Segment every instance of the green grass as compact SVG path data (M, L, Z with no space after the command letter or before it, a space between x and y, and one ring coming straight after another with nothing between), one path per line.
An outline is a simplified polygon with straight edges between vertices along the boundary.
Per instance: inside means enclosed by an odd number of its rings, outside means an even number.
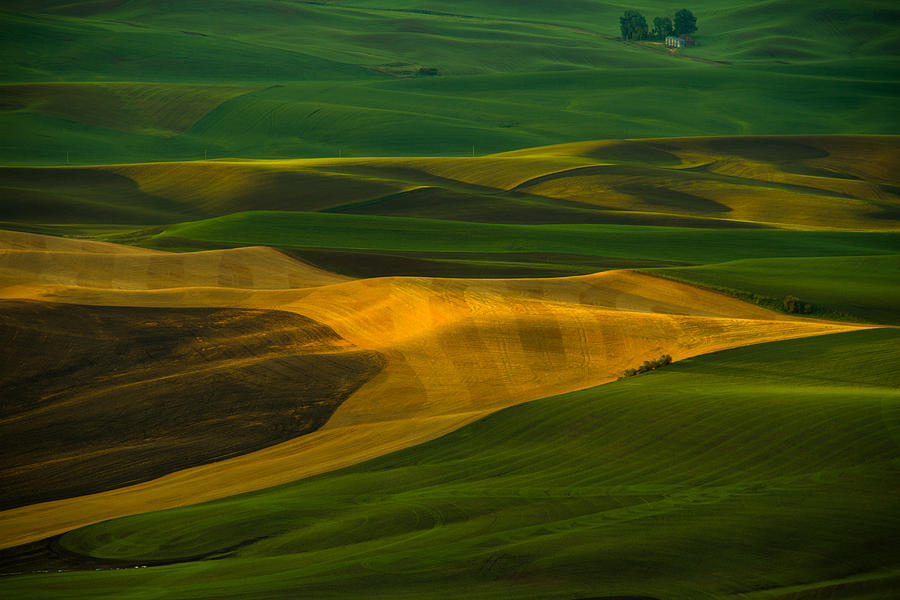
M894 82L847 80L705 66L662 67L446 77L369 82L287 83L227 100L174 138L134 133L124 137L120 132L86 123L55 120L43 113L28 111L3 112L0 121L10 135L0 148L5 164L63 164L66 150L75 164L199 159L204 156L274 158L349 156L470 156L474 144L478 155L576 140L679 136L814 133L898 133L891 111L900 90ZM674 101L659 102L659 97L675 97Z
M5 198L2 213L4 220L30 223L93 223L105 221L120 224L162 224L180 220L190 216L201 216L204 212L184 206L179 202L147 193L132 179L110 172L73 167L61 169L29 169L11 168L2 170L2 192Z
M583 139L742 134L835 133L899 133L894 107L900 94L895 7L885 0L854 3L852 9L837 0L801 7L784 1L706 0L692 6L699 19L698 46L679 57L615 40L621 6L590 0L555 3L552 10L533 2L391 2L372 0L350 4L248 0L165 5L145 0L120 4L41 2L0 13L5 36L0 81L38 84L25 95L40 101L25 104L13 97L0 102L0 125L6 134L0 149L0 161L9 164L62 164L67 150L73 163L82 164L236 156L250 157L463 155L494 152ZM206 98L210 82L264 88L220 103L211 112L193 115L191 127L166 128L166 115L155 111L161 97L176 94ZM159 87L153 97L137 94L122 111L111 110L97 119L96 106L120 106L116 90L106 82L153 82ZM672 10L667 4L646 0L636 5L649 17ZM53 108L60 93L74 99L63 120ZM439 77L411 77L420 67L438 68ZM57 90L42 82L60 82Z
M832 257L824 258L781 258L728 262L720 264L691 267L678 267L649 270L652 274L700 285L734 294L778 310L782 309L784 297L792 295L815 306L813 316L836 317L852 317L858 320L896 325L900 324L900 255L885 256Z
M129 242L158 247L174 240L188 249L191 241L310 248L411 251L422 252L527 253L567 253L580 255L706 263L752 258L893 254L900 243L900 234L887 233L762 230L729 230L613 225L507 225L360 215L278 211L253 211L171 226L159 233L153 232L143 239L132 237Z
M893 541L900 531L896 497L900 489L900 331L881 329L757 345L681 361L652 373L508 409L438 440L353 467L300 482L199 505L109 521L66 534L60 542L67 551L132 561L177 560L200 555L221 556L221 560L112 572L71 573L3 578L0 589L18 598L143 598L162 593L187 598L255 597L378 598L576 598L626 594L664 599L766 598L840 582L849 599L892 589L899 582L900 552Z
M670 56L656 48L617 41L617 19L625 7L596 0L434 0L114 2L38 0L3 5L0 77L0 164L0 217L12 228L50 234L83 235L180 251L249 244L275 245L316 264L354 275L539 276L688 263L658 273L776 305L789 293L818 306L815 315L897 323L898 234L855 231L783 231L750 226L886 229L898 216L894 141L885 137L862 147L829 139L829 152L800 140L734 139L620 144L555 158L518 191L492 187L519 175L487 161L470 170L459 164L306 167L121 164L244 157L466 156L589 139L766 134L898 133L900 11L886 0L802 3L779 0L695 0L699 47ZM899 588L900 370L896 330L880 330L761 345L678 362L649 374L503 411L444 438L343 471L212 503L107 522L70 533L61 540L68 550L134 562L221 557L147 569L0 578L0 595L19 598L541 598L565 600L618 594L673 599L882 598ZM723 202L753 191L764 208L731 221ZM588 164L587 157L619 164L582 179L552 173ZM637 0L648 20L673 8L660 0ZM103 168L24 169L69 163ZM687 157L699 147L713 152L694 162ZM438 69L438 77L415 76L421 67Z
M313 79L318 80L360 80L377 76L357 66L308 54L296 49L288 50L269 45L244 41L223 35L205 36L192 34L189 28L218 20L227 14L215 3L197 4L181 13L173 13L171 5L164 8L148 1L148 8L179 15L178 24L158 26L132 23L127 15L99 6L93 15L64 16L44 13L23 14L34 8L20 8L18 13L7 10L3 14L5 37L4 44L12 60L5 61L0 76L5 81L123 81L213 82L234 81L242 82ZM231 3L238 10L228 15L237 26L242 12L253 5L251 1L243 10L239 3Z
M170 136L182 132L212 109L228 99L255 89L251 87L212 85L207 86L146 83L50 83L46 84L14 84L0 87L0 95L3 99L4 110L26 111L59 117L101 127L162 136Z
M427 252L370 251L306 249L279 247L280 251L327 270L354 277L411 276L481 278L506 278L551 277L582 275L613 269L672 266L672 262L569 254L535 253L488 253L454 252L445 253Z

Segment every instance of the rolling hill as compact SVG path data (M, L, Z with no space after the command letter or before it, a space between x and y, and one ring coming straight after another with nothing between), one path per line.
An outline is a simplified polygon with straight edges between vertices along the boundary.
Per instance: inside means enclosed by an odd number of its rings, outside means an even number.
M851 8L836 0L800 7L784 1L769 2L705 0L692 6L700 21L699 46L674 56L651 44L625 44L616 39L621 6L599 1L557 2L552 10L537 3L483 2L318 2L247 0L211 3L205 0L182 4L69 2L3 3L4 59L0 82L17 85L2 88L0 123L6 134L0 153L3 164L65 164L67 158L74 164L192 160L208 157L447 156L497 152L575 140L672 136L819 133L898 133L893 108L898 96L896 7L885 1L861 1ZM650 17L672 10L665 4L647 1L634 6ZM435 69L439 76L420 76L420 69Z
M103 222L136 225L153 225L220 216L248 210L318 211L379 216L430 218L474 222L538 224L619 224L719 228L770 228L860 230L895 230L898 207L896 164L900 164L900 143L897 136L759 136L610 141L557 145L477 158L322 159L278 161L209 161L75 167L0 167L0 186L6 198L0 217L3 221L46 224Z
M296 596L343 598L365 589L367 597L639 598L886 598L896 589L900 557L891 541L900 526L896 513L898 430L897 331L883 329L756 345L685 360L657 372L508 409L433 442L320 477L200 505L115 520L68 533L54 542L58 568L100 568L100 572L17 577L0 583L7 592L23 598L134 597L163 592L201 599L246 594L261 598ZM5 553L4 559L27 569L29 559ZM47 544L29 550L51 560ZM146 569L106 569L170 563Z
M624 5L597 0L191 0L39 0L0 2L0 458L0 598L496 598L550 600L883 600L900 587L898 283L900 279L900 9L885 0L794 2L786 0L695 0L697 46L671 52L658 42L621 40L617 20L627 7L652 17L672 15L672 5L656 0Z
M900 319L895 307L900 306L897 282L900 275L900 256L896 255L854 257L744 260L690 268L671 268L649 271L656 275L705 286L776 309L783 308L784 297L791 296L816 300L809 314L828 315L834 318L853 318L896 325L900 324Z
M791 317L680 283L627 271L554 279L493 280L418 278L378 278L329 283L316 269L309 284L289 277L265 277L274 253L282 265L287 259L276 253L246 249L177 255L20 233L6 233L5 245L19 248L49 245L36 268L32 250L10 250L0 255L4 278L0 296L12 300L58 304L39 309L51 314L60 302L84 312L85 335L105 337L104 328L127 327L130 318L145 323L118 342L122 371L111 380L101 377L103 362L94 367L74 362L70 368L86 370L78 379L90 393L73 389L60 397L60 415L73 408L105 405L118 380L131 385L148 406L162 404L175 415L190 415L196 392L175 393L176 385L210 387L200 375L222 368L234 371L217 385L225 386L224 407L239 416L280 400L267 392L269 384L299 398L323 396L325 389L351 390L373 372L366 364L381 363L381 371L349 397L337 396L340 404L320 430L271 446L276 435L299 431L276 429L262 450L98 494L57 500L4 511L0 526L4 546L26 542L110 517L191 503L296 480L432 439L506 406L613 380L627 369L666 353L677 359L753 343L866 327ZM308 343L283 341L280 337L311 334L291 333L289 317L259 311L295 312L311 328L324 327L338 338ZM245 323L230 343L227 332L212 334L209 309L227 309ZM41 352L31 362L34 372L46 371L48 391L65 380L51 377L56 354ZM65 354L74 332L59 325L41 337ZM12 432L52 416L53 403L16 420ZM172 379L162 397L154 384L166 368L189 376ZM328 358L339 338L350 346L346 364ZM173 330L172 320L194 328L198 341L188 345L182 330ZM254 318L283 321L274 331L252 325ZM11 318L12 332L25 338L37 335ZM149 435L145 443L152 448L169 446L168 438ZM328 374L316 375L319 357L333 362ZM70 435L92 438L88 419ZM139 359L141 347L154 348L151 358L128 360L131 351ZM203 420L184 435L206 437ZM243 254L243 279L234 279L239 270L232 255ZM144 420L129 436L161 425ZM20 372L11 362L7 376L15 385ZM39 399L41 386L22 387ZM204 308L190 320L184 310ZM252 387L259 380L269 382L264 389ZM182 362L180 368L165 365L173 359ZM108 448L108 439L92 442ZM312 270L297 264L300 274ZM263 368L271 358L271 374ZM161 332L151 346L153 331ZM286 359L297 363L284 369Z
M4 391L2 437L16 453L4 456L0 465L0 509L105 491L254 450L309 433L321 427L341 403L381 369L379 354L355 350L328 328L297 315L268 311L246 311L223 309L149 309L142 307L91 307L29 302L1 301L0 328L5 339L16 341L4 347L1 383Z

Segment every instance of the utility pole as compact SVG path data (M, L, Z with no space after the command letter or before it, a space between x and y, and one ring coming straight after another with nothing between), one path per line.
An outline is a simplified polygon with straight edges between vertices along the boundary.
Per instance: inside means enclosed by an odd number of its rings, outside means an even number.
M475 145L473 143L472 150L472 157L475 157L476 153L475 149Z
M69 151L66 151L66 164L68 165L70 164L69 157Z
M207 153L207 149L204 149L204 160L207 160L208 155Z

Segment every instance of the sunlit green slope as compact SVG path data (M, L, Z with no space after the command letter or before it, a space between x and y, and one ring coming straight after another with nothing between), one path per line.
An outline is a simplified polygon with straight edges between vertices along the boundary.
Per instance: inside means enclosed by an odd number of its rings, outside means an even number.
M271 245L280 247L463 253L568 253L576 255L706 263L751 258L771 258L787 256L825 256L893 254L900 242L900 233L761 230L751 229L732 230L614 225L513 225L470 223L442 220L343 214L277 211L252 211L206 220L175 225L161 230L148 230L144 236L130 236L125 240L148 246L198 248L207 242L240 245Z
M79 554L121 559L123 567L155 560L189 561L183 564L135 570L14 577L0 580L0 589L19 598L146 597L162 591L185 598L286 597L344 598L362 593L368 598L580 598L626 595L657 598L819 598L814 589L839 582L840 598L880 598L900 582L900 554L892 541L900 531L896 500L900 485L900 360L897 331L881 329L759 345L686 360L646 375L509 409L436 441L315 479L215 502L103 523L62 536L61 547ZM202 562L190 557L220 557Z
M703 0L690 6L699 19L698 47L673 56L653 44L626 44L616 39L622 6L593 0L570 0L561 3L408 1L312 2L259 0L201 1L171 4L142 0L124 3L72 2L3 3L0 19L4 32L1 82L38 86L26 92L0 87L1 161L16 164L63 164L67 158L77 164L232 156L264 157L394 155L461 155L492 152L583 139L724 134L849 133L897 133L898 78L896 8L885 0L846 3L835 0L808 5L781 1ZM161 122L145 122L139 132L119 114L146 108L151 115L159 100L118 96L105 82L141 82L159 87L154 96L195 95L211 84L250 87L244 95L222 100L174 134ZM666 3L645 0L636 6L649 19L673 11ZM99 122L89 104L111 106L109 118ZM55 111L60 95L82 110ZM422 75L419 69L436 69L437 76ZM196 93L176 86L198 86Z
M870 256L815 258L784 258L745 260L693 267L677 267L648 271L654 274L724 291L777 310L783 309L785 297L793 296L810 305L810 315L835 318L853 317L859 320L900 325L900 256L895 255Z

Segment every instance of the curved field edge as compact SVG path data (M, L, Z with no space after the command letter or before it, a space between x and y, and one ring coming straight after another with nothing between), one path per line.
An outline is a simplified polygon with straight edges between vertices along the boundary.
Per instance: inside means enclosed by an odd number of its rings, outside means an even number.
M875 231L894 231L900 209L895 166L900 159L900 145L896 136L749 136L593 141L530 149L493 156L462 158L458 157L306 159L262 161L238 160L106 165L93 167L5 167L0 170L0 189L6 200L0 211L0 219L32 227L50 223L98 223L158 225L221 216L248 210L319 211L387 217L408 217L482 223L531 224L612 224L724 229L768 228Z
M341 403L384 367L379 354L358 350L320 323L290 312L202 308L163 308L90 306L29 301L0 300L0 337L15 341L0 348L0 387L4 391L0 435L10 450L0 457L0 505L3 509L100 492L149 480L190 467L257 450L315 431L324 425Z
M264 599L292 595L339 598L364 587L368 597L444 597L564 598L627 595L661 598L805 598L804 591L843 589L851 594L889 589L900 568L900 553L891 541L900 531L895 499L900 485L900 360L897 329L877 329L756 345L683 360L649 374L507 409L429 443L308 480L190 507L114 520L69 533L60 540L63 548L79 554L134 562L221 553L216 560L110 573L79 573L5 578L0 586L22 598L133 596L163 589L198 598L248 594Z
M257 88L249 86L114 82L55 82L51 83L25 83L0 85L0 95L3 99L3 109L37 113L103 128L161 137L170 137L184 132L223 102Z
M293 311L321 322L361 349L382 352L387 363L383 371L344 402L321 431L246 455L168 475L149 482L95 495L28 506L3 513L0 530L7 546L37 539L89 523L136 512L202 501L300 479L430 440L505 406L613 380L627 369L665 353L677 359L746 344L853 329L857 327L789 318L721 295L627 271L561 279L485 280L386 278L324 285L317 272L318 287L303 287L309 270L266 248L251 248L203 253L170 254L94 242L7 233L13 244L45 249L5 255L24 268L7 272L11 285L3 289L6 296L80 304L171 307L222 306ZM235 260L251 270L235 278ZM28 269L34 258L51 268ZM114 277L92 277L92 265L105 273ZM114 252L116 269L108 274L109 259ZM299 279L287 275L293 266Z
M745 229L723 230L617 225L515 225L476 223L430 219L290 211L248 211L211 219L174 225L145 237L130 238L128 242L158 247L168 239L248 245L270 245L287 247L434 252L516 253L545 252L651 260L683 261L697 263L720 262L745 258L771 258L789 256L828 256L893 254L900 243L900 234L885 232L794 231Z
M785 298L794 297L809 308L807 313L802 307L798 312L807 316L836 320L900 325L900 288L897 284L900 273L900 255L876 256L781 258L740 260L702 266L641 269L643 273L708 288L777 311L786 312Z

